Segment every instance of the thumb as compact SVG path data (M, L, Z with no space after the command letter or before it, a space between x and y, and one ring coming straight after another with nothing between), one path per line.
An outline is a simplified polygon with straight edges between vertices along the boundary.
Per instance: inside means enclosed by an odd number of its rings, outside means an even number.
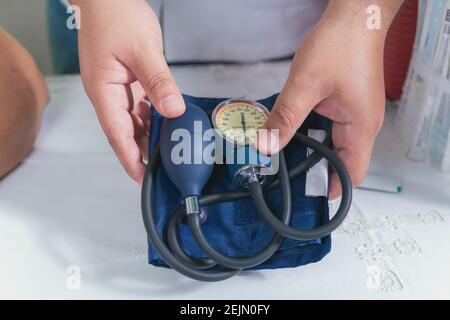
M258 148L262 153L269 154L276 153L287 145L302 123L313 109L321 100L321 96L319 86L312 85L310 81L295 81L288 79L276 102L270 115L264 126L264 129L258 137ZM266 141L268 136L271 137L272 141ZM274 136L279 141L273 142ZM267 135L267 129L272 134Z
M132 71L143 88L147 96L158 111L162 115L169 118L177 117L183 114L185 110L185 105L184 101L166 62L162 50L157 49L152 52L138 55L139 56L133 58L133 62L130 67Z

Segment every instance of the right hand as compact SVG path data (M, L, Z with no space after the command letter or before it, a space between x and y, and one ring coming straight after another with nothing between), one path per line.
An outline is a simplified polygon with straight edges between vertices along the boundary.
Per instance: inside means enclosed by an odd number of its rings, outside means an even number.
M145 0L72 0L71 3L81 8L81 28L78 33L81 74L85 89L94 106L101 125L120 162L130 177L141 185L145 171L145 166L142 159L146 157L150 126L150 109L143 99L148 98L159 113L168 118L177 117L184 113L185 105L180 92L170 72L164 56L161 29L157 17Z

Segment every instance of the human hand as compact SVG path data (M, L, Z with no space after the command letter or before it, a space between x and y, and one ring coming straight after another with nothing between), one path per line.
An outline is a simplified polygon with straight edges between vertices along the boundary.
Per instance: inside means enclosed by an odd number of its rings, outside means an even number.
M79 32L79 54L82 80L87 93L95 108L100 123L120 162L130 177L141 185L146 168L141 159L146 158L150 123L150 109L144 99L147 97L155 108L165 117L172 118L181 115L185 109L184 101L164 58L161 30L157 17L145 0L95 0L72 0L71 3L81 8L81 28Z
M265 126L268 129L279 129L278 143L268 144L263 134L260 138L260 150L265 153L276 152L288 143L307 116L313 110L333 121L332 136L334 148L346 166L354 186L361 184L367 172L375 139L381 127L384 118L385 100L383 65L383 55L386 27L381 30L369 30L366 26L366 15L359 19L355 12L335 12L341 8L329 7L317 26L303 43L296 54L286 83ZM334 171L331 176L329 196L331 200L342 194L338 176ZM277 150L268 150L270 145ZM351 13L351 18L345 15ZM339 0L339 4L346 3Z

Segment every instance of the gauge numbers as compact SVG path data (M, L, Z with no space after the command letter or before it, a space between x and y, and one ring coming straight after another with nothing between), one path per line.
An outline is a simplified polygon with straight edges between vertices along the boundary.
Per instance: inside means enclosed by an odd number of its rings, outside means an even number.
M243 100L231 100L221 105L218 106L213 116L215 126L228 141L242 145L251 145L255 144L258 132L263 126L267 119L269 114L266 108L259 104Z

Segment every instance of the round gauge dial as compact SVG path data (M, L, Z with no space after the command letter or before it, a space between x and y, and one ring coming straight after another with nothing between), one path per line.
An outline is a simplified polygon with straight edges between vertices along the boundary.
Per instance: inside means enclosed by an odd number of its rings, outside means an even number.
M224 137L228 141L242 145L251 145L255 144L258 133L265 123L269 115L269 111L259 103L251 101L238 99L232 99L224 102L217 106L213 114L213 122L214 126Z

